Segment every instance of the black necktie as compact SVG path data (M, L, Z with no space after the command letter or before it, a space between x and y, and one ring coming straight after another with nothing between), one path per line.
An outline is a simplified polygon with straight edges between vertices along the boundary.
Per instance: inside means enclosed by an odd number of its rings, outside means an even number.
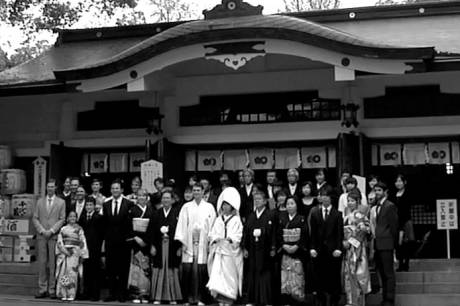
M113 215L116 216L118 215L118 201L114 201L115 207L114 206L114 211Z

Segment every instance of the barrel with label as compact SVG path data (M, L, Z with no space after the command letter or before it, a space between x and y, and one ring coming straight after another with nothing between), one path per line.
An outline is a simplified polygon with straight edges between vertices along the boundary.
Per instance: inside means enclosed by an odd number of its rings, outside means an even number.
M14 219L28 219L32 217L35 207L37 200L37 196L32 194L16 194L18 195L13 195L11 203L11 214Z
M6 169L12 166L12 151L10 147L9 146L1 145L0 146L0 170L2 169Z
M22 193L26 191L26 176L24 170L16 169L5 169L0 171L0 175L1 193L9 195Z
M0 219L1 217L5 218L9 218L11 215L10 216L11 201L9 197L0 195Z

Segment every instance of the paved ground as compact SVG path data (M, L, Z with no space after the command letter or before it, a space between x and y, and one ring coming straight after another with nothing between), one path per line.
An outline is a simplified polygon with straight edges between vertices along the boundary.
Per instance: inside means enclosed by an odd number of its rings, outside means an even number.
M124 303L113 302L109 303L103 302L77 301L69 302L64 302L59 300L43 299L35 299L34 297L28 296L0 295L0 306L19 306L38 305L45 306L52 305L50 306L68 304L74 306L86 306L90 305L109 306L116 305L114 306L127 305L139 305L128 302ZM381 300L378 296L374 295L369 297L366 306L373 306L378 305L377 300ZM146 305L154 305L152 304L143 304ZM442 306L440 305L432 305L435 306Z
M40 305L44 306L51 305L57 305L70 304L73 306L104 305L108 306L115 305L136 305L129 303L112 303L96 302L74 301L70 303L57 300L45 299L35 299L34 297L18 296L12 296L0 295L0 306L17 306Z

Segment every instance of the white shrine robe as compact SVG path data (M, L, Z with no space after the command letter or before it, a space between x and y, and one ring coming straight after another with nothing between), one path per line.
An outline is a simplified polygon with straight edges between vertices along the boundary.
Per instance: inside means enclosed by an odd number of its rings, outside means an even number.
M210 245L210 252L208 261L209 281L207 286L214 297L221 295L236 301L238 295L242 295L243 271L243 253L240 244L243 234L243 226L239 216L234 216L229 219L226 225L221 215L216 220L209 235ZM217 239L224 239L230 237L231 243L225 239L215 243Z
M174 239L179 241L186 246L186 250L182 254L182 263L193 263L193 232L195 228L200 228L200 235L198 247L198 251L197 264L207 264L208 250L208 235L216 218L216 214L214 206L211 204L202 200L198 206L195 200L184 204L180 211Z

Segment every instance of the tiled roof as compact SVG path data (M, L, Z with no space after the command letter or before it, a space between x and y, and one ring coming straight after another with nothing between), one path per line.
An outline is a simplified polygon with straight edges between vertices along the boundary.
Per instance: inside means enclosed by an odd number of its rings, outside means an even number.
M428 58L434 57L434 47L405 47L388 45L357 37L324 25L293 17L279 15L261 16L236 17L210 20L202 20L183 23L151 37L110 58L91 65L81 65L64 70L56 71L55 75L59 78L72 79L90 78L107 75L127 68L173 48L204 42L209 42L210 40L248 38L255 37L294 40L326 49L336 50L345 54L371 58L411 59ZM178 45L177 41L167 48L165 44L179 38L183 38ZM245 33L247 30L250 34Z
M270 23L272 31L286 27L296 32L308 30L308 33L315 33L316 37L327 40L365 49L384 49L403 50L408 48L394 47L411 45L420 47L433 46L439 51L455 55L460 53L460 40L457 32L460 25L460 1L451 1L447 2L425 3L406 5L356 8L322 11L314 11L277 16L252 17L255 28L260 29ZM56 46L38 57L8 70L0 72L0 88L25 85L57 83L64 83L55 79L54 71L66 71L77 68L92 67L108 63L142 50L165 39L177 31L197 31L215 23L230 22L223 20L184 22L140 25L94 29L61 30ZM172 32L167 33L170 28L183 25ZM246 25L252 21L248 20Z

